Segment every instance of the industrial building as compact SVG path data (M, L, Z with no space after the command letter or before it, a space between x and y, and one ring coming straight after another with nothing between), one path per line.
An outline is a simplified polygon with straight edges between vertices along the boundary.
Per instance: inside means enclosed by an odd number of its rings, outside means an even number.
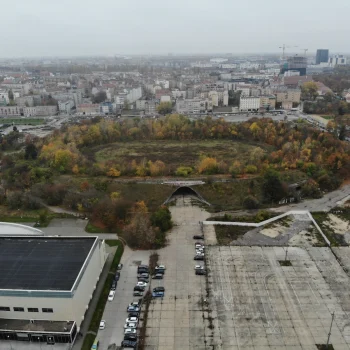
M51 344L60 343L73 343L87 310L106 260L105 243L96 237L18 236L0 236L0 264L1 268L0 281L0 340L36 342Z
M301 77L306 75L307 63L307 57L298 56L296 55L297 56L292 56L287 58L287 60L282 63L281 68L281 74L283 74L287 71L299 71Z

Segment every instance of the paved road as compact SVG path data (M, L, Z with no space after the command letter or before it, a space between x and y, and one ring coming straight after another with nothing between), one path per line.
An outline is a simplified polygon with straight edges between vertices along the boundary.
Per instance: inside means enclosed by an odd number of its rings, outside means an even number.
M328 211L332 208L342 204L350 195L350 185L345 185L338 190L325 194L321 199L316 199L304 201L300 203L292 204L276 208L270 209L277 212L282 212L299 209L302 210L309 210L310 212L319 211Z
M150 252L148 251L133 251L126 246L121 261L124 265L121 271L121 276L116 290L115 299L111 302L107 301L102 319L106 321L106 326L105 330L99 331L97 336L100 341L100 345L99 350L106 350L110 344L115 344L119 346L123 338L123 329L127 315L126 309L128 304L133 301L136 301L140 298L133 298L133 289L137 281L137 265L142 264L148 264Z

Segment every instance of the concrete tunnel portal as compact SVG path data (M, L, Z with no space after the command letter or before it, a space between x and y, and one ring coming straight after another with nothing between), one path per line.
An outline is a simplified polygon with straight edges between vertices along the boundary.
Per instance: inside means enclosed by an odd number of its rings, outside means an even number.
M210 203L205 200L199 193L192 188L188 186L181 186L176 189L164 203L165 204L166 204L172 201L177 197L182 196L192 196L194 197L201 202L205 204L210 206Z

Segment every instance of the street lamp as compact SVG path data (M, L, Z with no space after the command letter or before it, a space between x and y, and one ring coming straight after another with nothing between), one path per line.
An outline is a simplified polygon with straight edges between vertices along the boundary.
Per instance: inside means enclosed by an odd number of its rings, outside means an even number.
M12 348L12 344L10 339L10 335L7 335L7 337L10 343L10 346L11 350L14 350Z

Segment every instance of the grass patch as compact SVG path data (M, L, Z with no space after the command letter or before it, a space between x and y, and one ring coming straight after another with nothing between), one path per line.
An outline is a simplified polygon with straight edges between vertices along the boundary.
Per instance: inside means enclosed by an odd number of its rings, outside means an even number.
M0 124L4 124L27 125L38 125L46 123L46 120L42 118L0 118Z
M88 330L96 333L97 334L99 326L105 307L110 289L110 287L119 263L124 250L124 247L121 241L115 241L118 242L113 245L117 246L117 250L115 254L107 277L102 290L98 301L91 320ZM82 349L89 350L91 347L96 336L93 335L92 337L85 337Z
M326 345L328 344L316 344L317 349L320 350L334 350L334 348L332 344Z
M194 167L198 164L199 157L203 155L211 157L215 157L218 161L224 161L231 165L233 161L237 160L244 164L248 162L255 149L259 147L265 150L272 149L270 146L263 145L251 144L244 142L228 140L199 140L189 141L185 140L181 141L175 140L145 140L141 142L137 141L120 142L88 148L89 153L94 154L95 162L104 162L111 161L120 164L134 160L138 163L145 158L152 161L160 160L164 162L167 166L171 165L169 171L173 170L180 166L187 166Z
M89 221L86 226L85 229L86 232L91 233L112 233L106 228L101 228L94 225Z
M214 225L217 239L219 245L228 245L234 240L236 240L241 237L247 232L255 228L252 227L240 226L216 225Z
M96 337L96 335L91 334L87 334L84 339L84 340L81 350L91 350L91 347Z
M343 235L337 234L336 234L332 228L325 224L328 220L328 213L320 212L313 212L312 215L315 220L323 232L330 242L331 246L348 246L344 240L344 239Z
M105 242L108 246L112 247L117 246L119 247L120 243L120 241L116 240L105 240Z
M242 222L255 223L259 223L266 220L274 217L280 215L279 213L271 212L269 212L265 210L260 210L256 215L252 215L234 216L235 215L226 214L222 216L217 216L207 219L207 221L214 221L233 222ZM286 225L289 221L290 220L286 220Z

